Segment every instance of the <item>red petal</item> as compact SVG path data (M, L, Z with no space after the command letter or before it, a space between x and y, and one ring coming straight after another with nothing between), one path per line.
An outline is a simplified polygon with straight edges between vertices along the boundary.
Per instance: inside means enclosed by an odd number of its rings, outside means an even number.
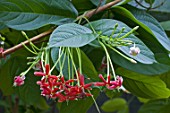
M45 66L46 71L46 75L49 75L50 67L49 63L48 65L47 63Z
M108 75L107 79L109 86L110 84L110 80L111 76L109 75Z
M101 75L103 74L99 74L99 78L106 84L107 83L103 76Z
M58 77L55 75L50 75L49 78L50 78L58 80Z
M105 86L107 84L103 82L96 82L92 84L94 84L94 86Z
M87 83L89 84L85 84L84 87L85 89L91 87L92 85L92 83Z
M65 80L63 75L60 79L62 83L65 83Z
M46 75L42 72L34 72L34 75L37 76L44 76Z

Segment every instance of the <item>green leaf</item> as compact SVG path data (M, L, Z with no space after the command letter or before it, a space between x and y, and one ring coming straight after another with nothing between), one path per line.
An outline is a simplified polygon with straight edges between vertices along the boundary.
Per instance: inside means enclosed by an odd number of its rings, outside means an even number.
M163 29L157 20L150 15L144 11L135 9L136 8L129 8L131 12L134 16L138 20L150 28L150 29L156 38L162 45L163 47L170 51L170 47L169 44L170 46L170 41Z
M125 88L133 94L139 97L150 99L167 98L170 96L170 90L167 88L165 83L158 77L153 77L147 76L130 71L120 68L117 69L117 74L123 76L124 80L123 85L124 83Z
M154 2L152 5L152 9L149 11L156 12L160 12L164 14L169 13L170 13L170 8L169 10L170 6L170 1L168 0L145 0L145 1L141 1L140 3L145 6L149 7L149 4L148 5L146 1L150 2L150 3L153 2ZM138 4L134 1L133 1L128 4L130 4L135 7L140 9L144 9L147 10L139 5L136 5ZM156 7L158 8L155 8Z
M106 2L108 0L89 0L96 6L103 6Z
M139 110L138 113L169 113L170 109L169 105L170 107L170 99L160 99L158 100L152 100L143 105Z
M148 14L147 14L142 11L141 11L134 9L133 12L133 14L134 12L136 17L130 12L124 8L119 6L113 8L113 11L115 15L115 18L120 20L124 22L128 25L133 27L135 26L139 26L139 28L137 32L139 33L139 36L138 36L145 44L155 55L156 60L161 63L168 64L170 64L170 60L167 51L168 50L170 50L170 41L167 37L165 33L162 29L157 21L152 17ZM142 23L143 21L145 23ZM167 50L165 50L166 47ZM140 22L141 20L142 22ZM124 19L125 18L127 19ZM164 45L161 45L162 44Z
M65 24L60 26L54 30L50 37L49 43L49 47L61 47L59 46L66 47L80 47L90 43L91 41L95 40L98 36L98 34L94 34L90 29L80 25L73 23L68 23L70 24Z
M159 75L161 79L165 82L168 88L170 89L170 71L165 73L164 73L160 75Z
M162 26L164 30L170 31L170 21L164 21L160 23Z
M91 106L94 102L92 98L91 97L87 97L87 98L75 101L63 102L60 109L59 108L60 112L61 113L86 113L87 111ZM94 96L95 99L98 95L99 94L99 90L98 89L94 89L91 91Z
M120 111L125 109L127 105L126 100L122 98L114 98L116 99L109 100L104 103L101 107L102 110L106 112L111 112Z
M60 25L61 24L71 22L77 17L77 12L73 5L72 5L70 1L66 0L24 0L20 1L12 0L0 0L0 22L8 27L19 30L29 30L36 29L45 25L50 24Z
M91 1L92 0L72 0L73 5L75 6L79 13L80 12L84 12L91 9L94 9L95 7Z
M125 39L133 41L136 45L136 46L140 48L141 52L138 56L134 57L133 56L129 54L130 46L129 47L127 46L120 47L117 49L119 49L125 54L130 57L131 57L141 63L146 64L151 64L155 62L156 62L154 56L154 55L146 45L139 39L136 36L132 35L131 35L126 38ZM91 24L94 28L95 30L99 32L100 31L102 32L102 36L103 35L111 36L112 33L115 25L117 22L118 26L116 30L114 36L113 34L113 38L117 36L124 26L125 28L125 29L121 35L124 35L132 29L128 27L128 26L121 22L116 20L106 19L101 19L103 20L99 20L97 21L91 22Z
M16 86L15 90L24 103L28 105L32 105L40 109L45 110L49 108L49 107L46 102L42 95L40 93L40 89L38 85L35 83L41 78L39 78L35 76L34 76L33 72L29 72L26 76L25 82L23 86L17 87Z
M154 0L145 0L145 2L151 5L156 1Z

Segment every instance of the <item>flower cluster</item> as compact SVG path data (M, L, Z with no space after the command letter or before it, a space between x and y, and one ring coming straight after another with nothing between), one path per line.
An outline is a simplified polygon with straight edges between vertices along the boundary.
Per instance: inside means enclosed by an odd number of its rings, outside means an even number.
M45 73L43 72L35 72L34 75L37 76L42 76L42 77L41 81L37 81L37 84L40 85L41 93L41 95L45 96L45 97L54 99L58 98L58 102L68 101L71 100L75 100L83 98L89 96L93 96L85 91L90 90L93 88L91 88L92 84L91 83L87 84L85 84L84 80L84 76L78 72L78 76L79 76L78 80L72 79L66 81L63 75L57 75L59 76L53 75L52 75L48 72L50 72L50 66L47 64L45 67ZM80 84L78 86L78 81L79 81ZM74 83L76 82L77 84Z
M123 82L123 78L118 76L117 77L115 81L111 81L110 77L111 78L110 74L109 76L108 74L107 79L106 81L103 76L100 74L99 73L99 78L103 81L101 82L96 82L95 81L94 86L106 86L107 89L111 90L121 87Z
M39 81L37 81L37 84L40 85L41 95L42 95L48 98L54 99L58 99L58 102L62 102L71 100L75 100L82 99L86 97L92 96L92 94L88 92L88 90L92 90L92 86L97 86L102 87L100 86L105 86L109 89L112 90L117 88L121 86L123 81L123 80L120 76L119 78L118 76L116 81L110 81L110 74L107 79L107 82L100 73L99 77L102 79L103 82L95 82L87 83L86 85L84 75L77 71L78 75L78 78L76 79L71 79L66 81L63 75L58 75L58 76L50 74L50 67L47 63L47 65L45 65L45 72L35 72L34 75L36 76L40 76L43 78Z

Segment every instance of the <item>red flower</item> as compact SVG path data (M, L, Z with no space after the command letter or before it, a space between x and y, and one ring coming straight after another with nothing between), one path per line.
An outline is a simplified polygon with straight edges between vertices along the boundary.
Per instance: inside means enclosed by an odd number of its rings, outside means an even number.
M104 82L96 82L95 81L94 86L105 86L109 89L112 90L116 88L121 87L123 82L123 78L118 76L117 75L117 80L115 81L111 81L110 78L111 78L110 75L106 78L108 79L106 81L103 76L101 75L103 74L99 74L99 78Z
M15 75L14 80L13 86L20 86L24 84L25 76L16 76Z

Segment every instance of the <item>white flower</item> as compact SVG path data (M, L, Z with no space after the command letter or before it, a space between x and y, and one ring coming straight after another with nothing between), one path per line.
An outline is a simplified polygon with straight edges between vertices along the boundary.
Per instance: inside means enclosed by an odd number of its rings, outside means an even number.
M140 48L135 46L135 43L133 47L130 47L130 49L129 53L134 56L138 55L140 52Z

